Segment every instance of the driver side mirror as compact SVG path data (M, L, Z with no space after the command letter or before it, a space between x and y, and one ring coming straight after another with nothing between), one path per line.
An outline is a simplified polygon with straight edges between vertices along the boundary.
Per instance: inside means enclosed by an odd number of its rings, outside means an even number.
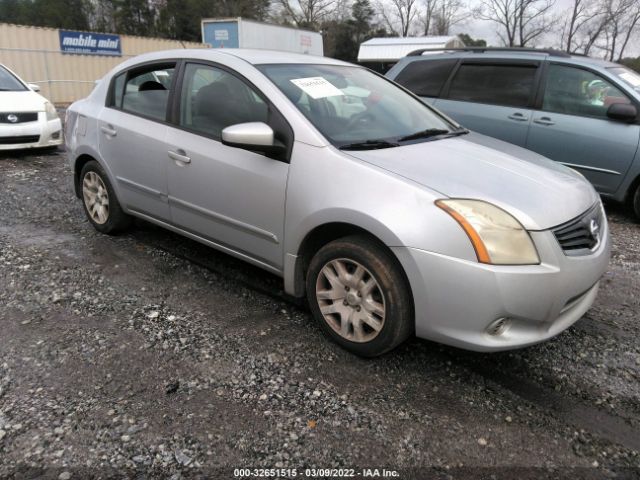
M286 149L285 145L275 139L274 132L270 126L262 122L249 122L228 126L222 130L222 143L225 145L242 149L270 154L276 154L284 152Z
M630 104L622 103L615 103L610 105L607 111L607 116L611 119L629 123L631 123L635 121L638 115L637 109L634 105Z
M40 92L40 88L39 85L33 83L29 83L28 85L27 83L28 88L35 92Z

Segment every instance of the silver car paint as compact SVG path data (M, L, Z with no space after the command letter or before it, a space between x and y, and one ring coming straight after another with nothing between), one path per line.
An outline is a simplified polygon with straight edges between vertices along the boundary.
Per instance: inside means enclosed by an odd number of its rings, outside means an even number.
M223 141L229 143L262 146L272 146L274 142L274 132L268 125L262 122L250 122L229 126L222 130L221 135Z
M259 88L288 119L296 135L290 165L155 122L154 127L137 123L138 117L103 107L109 81L100 82L90 97L71 106L68 144L71 167L83 153L100 161L106 171L126 211L244 259L283 276L287 292L299 296L303 289L296 276L299 249L307 234L327 223L348 223L370 232L394 251L410 281L416 307L416 331L419 336L473 349L488 350L508 348L543 340L559 328L552 316L587 283L595 285L606 267L610 246L607 232L596 254L572 259L564 255L547 228L573 218L597 201L597 195L585 180L564 167L547 169L526 160L544 164L548 161L501 142L479 136L435 141L385 150L349 153L336 150L274 85L249 63L343 63L335 60L279 53L244 51L183 50L148 54L125 62L104 78L139 62L180 57L217 61L237 71ZM512 212L527 228L544 231L531 233L543 261L540 265L517 267L480 265L465 233L451 217L433 204L436 199L460 195L489 200ZM141 128L140 141L151 143L147 135L155 136L156 145L129 145L133 151L150 155L129 158L146 162L149 168L157 168L149 181L139 178L140 185L162 192L158 172L167 171L166 197L151 194L147 200L127 194L119 167L96 146L105 144L104 117L118 130ZM529 328L514 329L513 336L497 344L483 332L497 309L520 317ZM594 299L589 294L562 324L564 328L580 317ZM473 301L478 301L478 315L465 321L462 308L473 309ZM190 162L181 162L168 154L180 151ZM546 315L531 310L532 301L546 309ZM85 118L84 134L78 133L79 118ZM169 207L170 221L159 217ZM461 295L474 300L458 302ZM555 283L567 287L554 290ZM105 110L118 113L113 118ZM155 208L159 215L148 214Z

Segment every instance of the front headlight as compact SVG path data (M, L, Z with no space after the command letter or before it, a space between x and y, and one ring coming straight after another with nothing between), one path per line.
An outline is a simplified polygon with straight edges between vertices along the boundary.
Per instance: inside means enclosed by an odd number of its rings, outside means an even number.
M437 200L435 204L453 217L463 229L469 238L475 250L479 262L488 264L501 265L516 265L539 264L540 262L537 251L528 233L520 223L511 215L497 206L481 200L457 199Z
M45 102L45 107L46 117L48 121L50 120L54 120L59 118L58 114L54 106L54 105L49 102Z

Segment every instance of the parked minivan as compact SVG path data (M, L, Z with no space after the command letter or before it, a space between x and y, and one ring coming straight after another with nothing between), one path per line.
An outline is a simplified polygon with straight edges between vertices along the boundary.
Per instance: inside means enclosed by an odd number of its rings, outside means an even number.
M88 97L69 106L65 134L74 186L90 223L100 232L112 234L129 226L133 217L144 219L237 257L282 277L286 293L306 299L322 330L344 348L363 356L380 355L413 335L473 350L493 351L521 347L549 339L579 320L592 304L610 256L610 238L605 213L596 191L579 173L522 148L466 130L392 82L362 67L323 57L243 49L200 49L150 53L125 61L104 77Z
M640 74L618 64L602 60L550 50L481 48L442 51L418 50L400 60L386 75L469 129L527 148L579 171L593 184L601 195L621 202L628 201L634 208L635 213L640 219L640 154L638 147L640 140Z

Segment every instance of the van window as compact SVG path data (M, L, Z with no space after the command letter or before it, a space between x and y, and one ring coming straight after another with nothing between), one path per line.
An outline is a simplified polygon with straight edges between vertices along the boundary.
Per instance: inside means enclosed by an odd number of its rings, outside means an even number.
M452 81L448 95L450 99L523 108L529 105L535 85L537 66L533 65L508 65L462 64L456 73Z
M593 117L607 118L607 109L614 103L630 103L629 98L606 80L593 72L568 66L551 64L549 67L543 102L543 110L551 112Z
M417 95L429 97L438 97L444 85L457 61L454 59L448 59L444 60L427 60L413 61L406 66L395 79L395 81Z
M115 92L113 97L115 105L125 111L158 120L165 120L171 83L173 78L175 67L163 65L162 67L154 66L146 69L128 73L123 89L119 76L114 83ZM118 104L121 98L122 104Z

